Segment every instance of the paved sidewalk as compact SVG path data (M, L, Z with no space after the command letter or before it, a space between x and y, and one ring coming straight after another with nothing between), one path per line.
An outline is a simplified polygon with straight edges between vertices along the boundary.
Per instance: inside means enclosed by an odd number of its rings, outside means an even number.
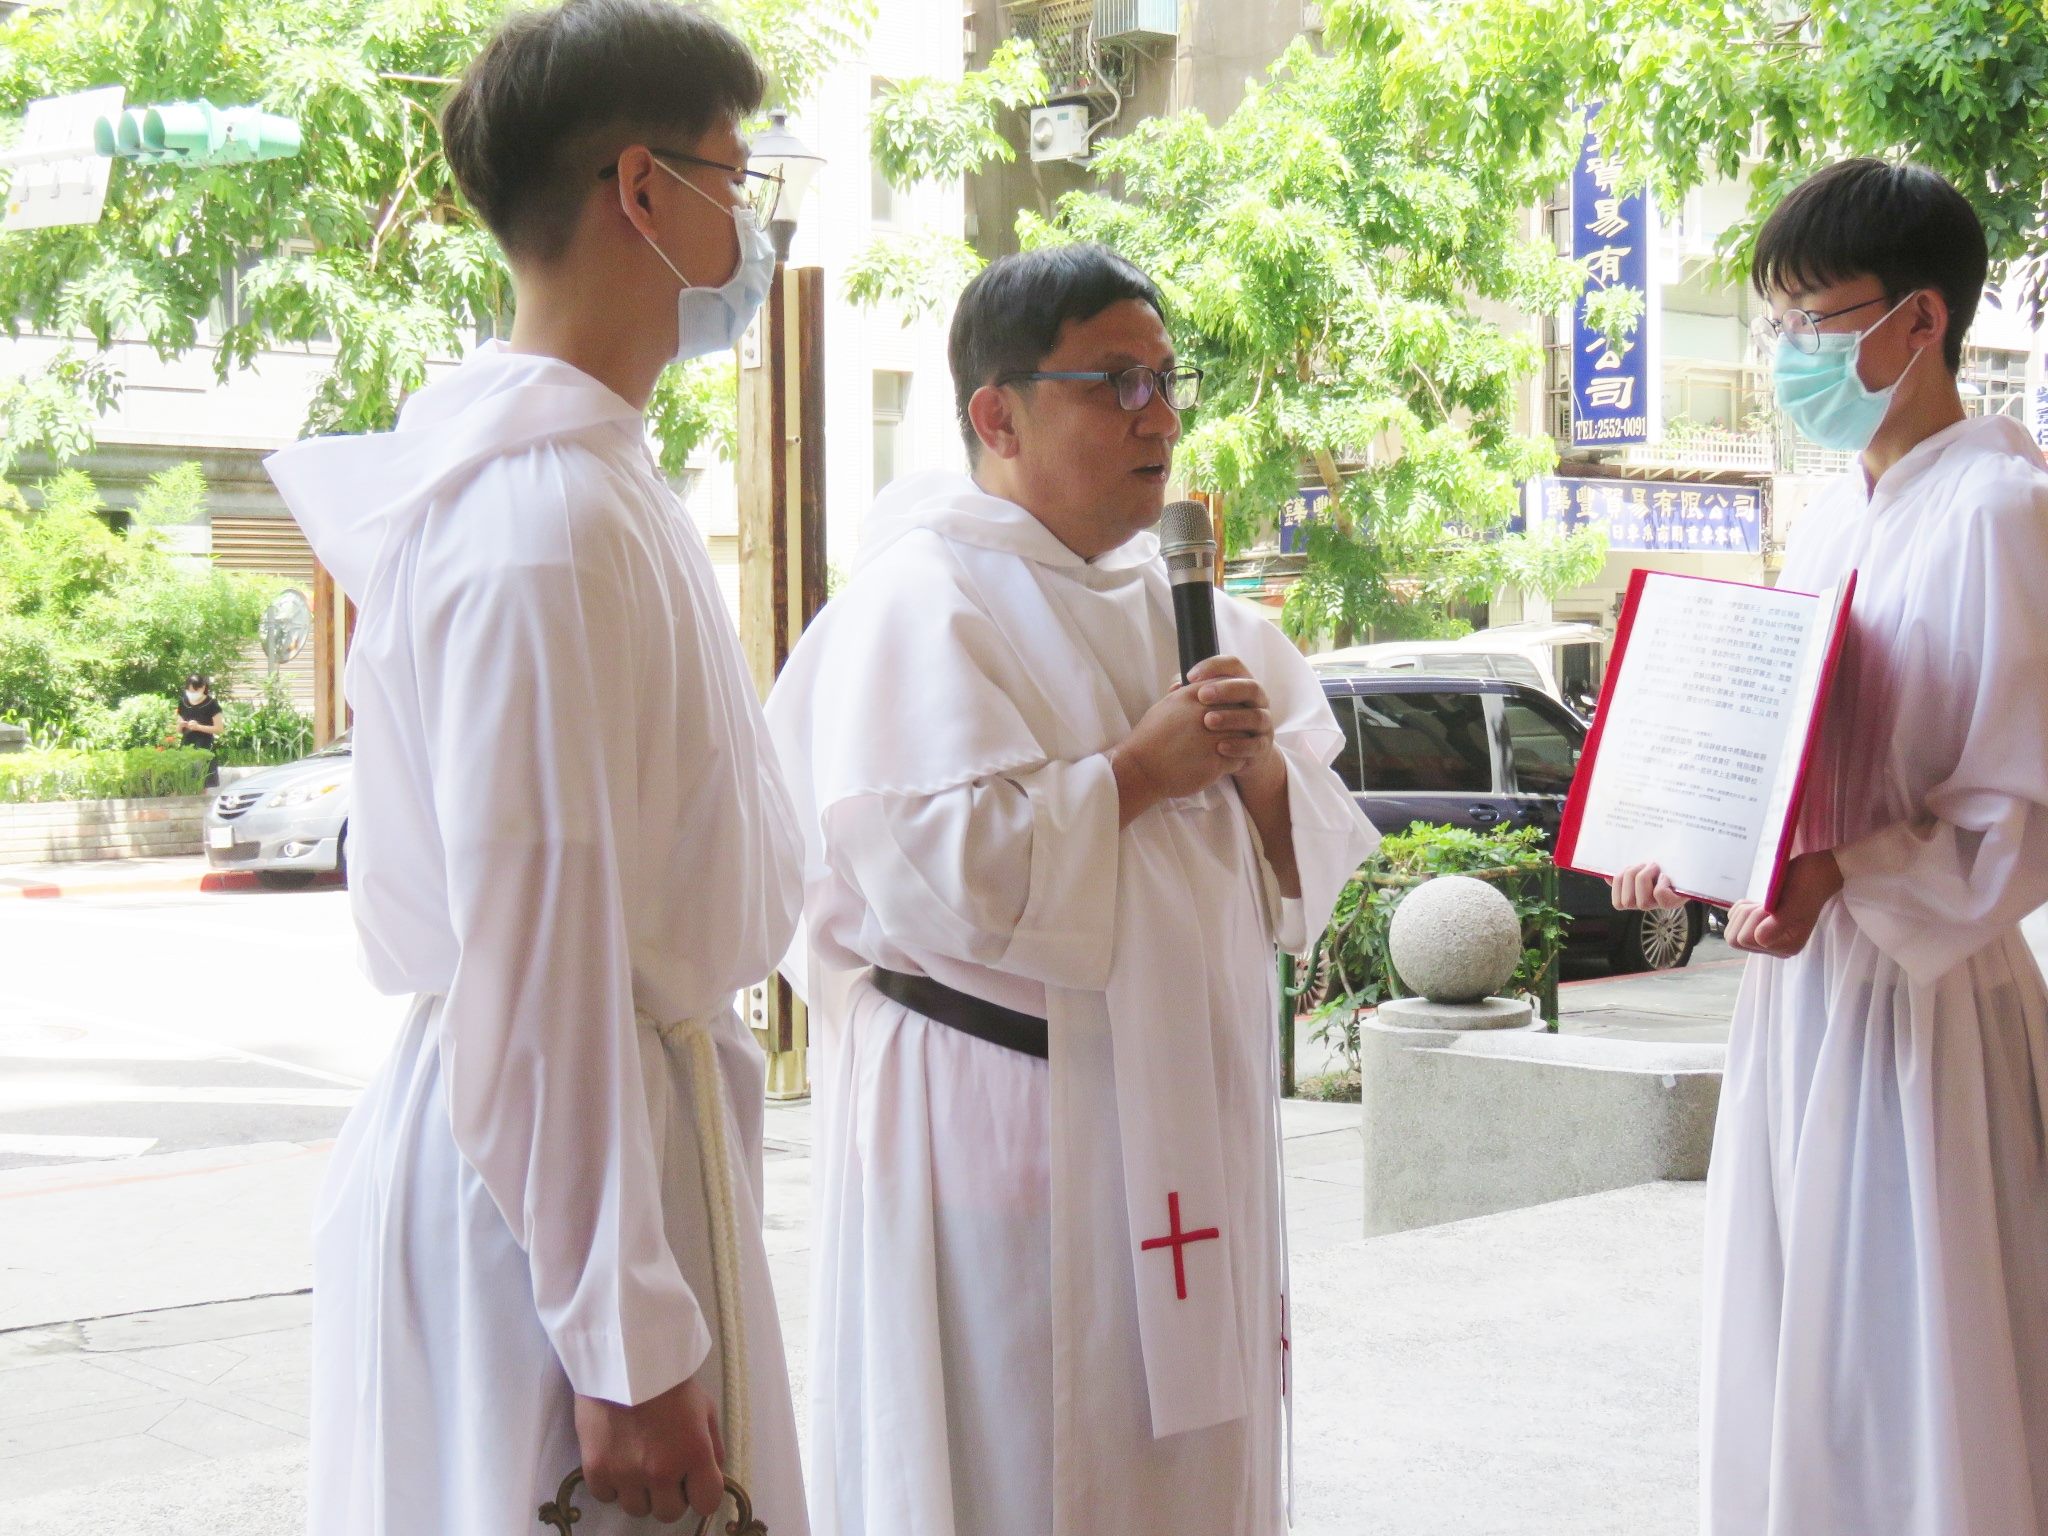
M1294 1259L1299 1533L1310 1536L1678 1536L1696 1529L1694 1455L1700 1185L1652 1185L1360 1242L1362 1172L1355 1106L1292 1102L1285 1109L1290 1229ZM0 1173L0 1530L41 1536L296 1536L304 1521L308 1210L326 1146L277 1143ZM1567 1030L1676 1039L1722 1037L1741 962L1712 945L1686 973L1572 983L1564 991ZM771 1105L767 1117L768 1244L801 1403L809 1274L810 1107ZM2027 924L2038 953L2048 947L2048 913Z
M232 1532L284 1536L303 1520L310 1204L328 1148L267 1145L132 1159L114 1168L89 1163L0 1173L0 1360L0 1530L73 1536ZM1362 1179L1355 1106L1290 1103L1285 1111L1293 1251L1304 1257L1357 1238ZM809 1272L810 1105L771 1105L766 1125L767 1242L799 1400L803 1387ZM62 1265L19 1262L21 1254L48 1254Z

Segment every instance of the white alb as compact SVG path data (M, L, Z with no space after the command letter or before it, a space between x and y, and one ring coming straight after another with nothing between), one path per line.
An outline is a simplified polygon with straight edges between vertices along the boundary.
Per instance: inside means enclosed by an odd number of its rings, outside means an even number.
M806 1530L792 1412L760 1229L763 1059L731 1000L775 965L795 928L798 834L702 540L652 462L638 411L571 365L491 345L408 403L395 434L306 442L271 459L269 468L321 559L361 607L346 679L353 717L352 899L365 969L380 991L419 996L395 1052L343 1129L319 1208L316 1245L310 1510L313 1536L498 1536L538 1529L537 1510L577 1460L571 1393L637 1404L695 1375L721 1402L729 1448L775 1536ZM582 1533L642 1528L585 1496Z
M1750 960L1734 1018L1709 1184L1703 1410L1705 1530L1709 1536L2036 1536L2048 1527L2048 995L2018 925L2048 898L2048 465L2015 421L1994 417L1962 422L1920 443L1868 490L1860 466L1826 492L1797 524L1782 584L1813 592L1859 570L1850 638L1827 714L1797 846L1836 851L1846 882L1799 957Z
M1277 1110L1275 943L1302 948L1376 838L1329 765L1342 739L1311 670L1273 624L1235 601L1219 603L1219 631L1272 695L1304 896L1283 901L1232 781L1153 809L1119 832L1119 795L1106 755L1177 680L1173 611L1156 540L1149 533L1090 563L1073 554L1024 508L984 493L965 475L924 474L892 485L867 519L858 571L797 647L767 709L806 834L806 947L792 963L813 1004L817 1219L810 1475L815 1528L832 1536L1143 1536L1199 1530L1270 1536L1283 1525L1282 1411L1289 1357ZM1049 1020L1050 1064L969 1037L884 999L864 978L872 965L927 975L968 994Z

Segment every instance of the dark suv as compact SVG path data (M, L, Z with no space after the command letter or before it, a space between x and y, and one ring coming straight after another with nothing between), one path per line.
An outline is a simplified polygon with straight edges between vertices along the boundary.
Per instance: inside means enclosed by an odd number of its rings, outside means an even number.
M1491 679L1394 675L1331 668L1318 670L1322 685L1347 739L1335 766L1379 830L1389 834L1421 821L1477 829L1537 825L1549 843L1555 837L1588 727L1546 694L1520 684ZM1617 972L1683 967L1705 930L1705 909L1696 903L1666 912L1616 912L1604 880L1560 871L1560 903L1571 917L1567 956L1604 958Z

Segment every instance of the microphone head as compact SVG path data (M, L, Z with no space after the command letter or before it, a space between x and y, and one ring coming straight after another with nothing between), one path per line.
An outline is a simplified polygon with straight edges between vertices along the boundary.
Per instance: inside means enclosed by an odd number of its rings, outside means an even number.
M1206 548L1213 551L1215 544L1214 526L1209 509L1200 503L1192 500L1183 500L1166 505L1157 526L1162 555L1170 555L1178 551Z

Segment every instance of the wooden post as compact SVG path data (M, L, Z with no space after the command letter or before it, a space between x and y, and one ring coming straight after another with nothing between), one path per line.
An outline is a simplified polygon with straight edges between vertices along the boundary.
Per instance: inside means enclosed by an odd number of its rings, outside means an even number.
M315 559L312 597L314 658L314 737L316 746L325 746L349 727L350 715L342 688L345 663L356 620L356 608L337 585L328 570Z
M778 267L769 299L740 349L737 482L739 503L740 629L743 646L757 691L765 698L802 631L825 601L823 269ZM769 1057L768 1095L775 1100L807 1095L807 1011L779 975L749 992L748 1021Z

